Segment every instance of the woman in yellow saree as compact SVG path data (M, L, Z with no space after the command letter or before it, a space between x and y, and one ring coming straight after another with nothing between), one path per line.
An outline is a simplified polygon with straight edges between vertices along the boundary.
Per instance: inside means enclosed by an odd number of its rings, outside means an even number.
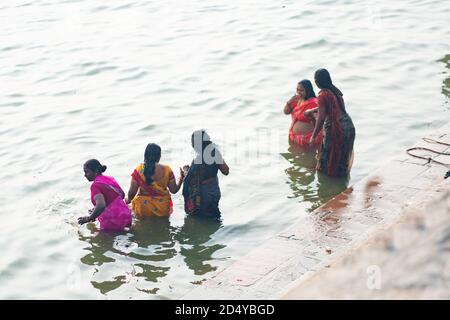
M131 181L126 202L131 203L133 212L138 216L160 216L158 217L169 216L173 211L173 205L170 193L176 194L183 183L184 177L184 172L180 169L180 178L177 184L174 175L169 165L158 164L161 157L161 148L156 144L152 143L147 145L144 156L144 163L139 164L133 172L131 176Z

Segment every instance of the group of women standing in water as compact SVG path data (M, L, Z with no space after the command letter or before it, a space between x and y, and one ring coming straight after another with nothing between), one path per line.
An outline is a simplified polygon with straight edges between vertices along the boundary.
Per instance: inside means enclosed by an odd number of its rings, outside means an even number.
M311 82L307 80L300 81L297 86L297 93L286 104L284 108L284 114L291 114L292 122L289 131L289 140L294 143L304 147L315 146L319 147L317 158L317 162L316 169L330 176L341 177L348 175L353 161L353 148L355 136L355 128L351 118L346 111L342 93L337 87L333 85L329 72L325 69L320 69L315 72L314 78L316 85L321 89L317 98L314 92Z
M100 230L120 230L131 225L132 213L128 206L131 202L131 209L139 217L149 216L166 217L174 211L171 195L177 193L183 185L184 206L186 213L193 216L220 217L219 202L221 195L217 175L219 170L225 175L229 175L229 168L218 149L204 130L198 130L191 135L191 144L197 154L190 166L187 165L180 169L180 176L177 182L171 167L160 163L162 149L157 144L151 143L147 145L144 155L144 162L139 164L132 173L130 185L127 196L113 177L102 175L107 168L94 158L84 164L85 177L91 182L91 200L94 206L89 215L78 219L79 224L83 224L98 219L100 223ZM289 141L304 147L319 146L316 169L330 176L342 177L348 175L353 161L353 147L355 136L355 130L352 120L346 111L342 92L333 85L329 72L323 68L315 72L315 83L321 89L317 98L310 80L301 80L297 86L297 93L285 104L284 113L291 114L292 122L289 131Z
M187 165L180 169L180 176L177 182L170 166L159 163L161 156L161 148L157 144L151 143L147 145L144 155L144 161L138 165L132 173L130 185L127 197L124 192L114 178L102 174L107 168L95 159L88 160L83 167L86 179L93 182L91 186L91 201L94 206L89 215L78 219L79 224L95 221L97 218L100 223L100 230L109 231L121 230L131 225L132 215L128 206L131 202L132 211L139 217L162 217L169 216L173 211L173 205L171 195L179 191L183 183L183 195L185 203L185 212L191 215L216 218L220 216L219 203L221 195L217 174L219 170L225 175L229 175L229 168L222 157L216 145L212 143L208 134L203 130L198 130L193 133L191 137L192 146L196 152L196 156L190 166Z

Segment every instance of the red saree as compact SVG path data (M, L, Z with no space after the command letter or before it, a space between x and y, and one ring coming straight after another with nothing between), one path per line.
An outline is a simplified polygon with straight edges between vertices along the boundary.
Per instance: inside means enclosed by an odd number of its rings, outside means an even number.
M351 118L345 110L344 102L341 96L336 96L330 89L324 89L320 91L318 98L318 105L325 107L326 116L323 129L324 136L320 150L318 162L318 170L323 172L330 176L345 176L348 172L349 162L352 155L355 136L355 129Z
M289 130L289 140L301 146L309 146L309 141L312 135L313 129L310 133L302 134L294 133L293 128L296 122L312 123L310 119L304 115L305 111L316 108L317 106L317 98L313 97L299 104L298 103L299 98L294 99L292 103L293 108L291 114L292 121ZM320 131L315 140L313 145L320 145L322 138L322 131Z

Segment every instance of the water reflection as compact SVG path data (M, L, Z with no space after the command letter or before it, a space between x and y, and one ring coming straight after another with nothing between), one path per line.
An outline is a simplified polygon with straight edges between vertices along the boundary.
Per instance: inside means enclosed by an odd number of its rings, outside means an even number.
M292 165L285 170L288 178L287 182L292 190L292 194L289 198L297 198L304 203L309 203L308 211L312 211L319 207L330 199L343 191L347 188L349 181L349 177L340 178L330 177L322 173L316 171L316 149L304 148L294 144L291 144L288 149L288 152L280 154Z
M320 205L321 205L342 192L347 189L350 178L350 176L344 177L339 177L339 178L327 176L327 175L317 171L317 193L319 200Z
M105 263L115 262L116 260L107 253L124 254L118 250L114 248L114 242L115 236L120 233L115 233L99 232L97 228L92 224L88 224L87 229L89 232L88 236L83 234L79 230L79 239L91 245L84 249L90 252L79 260L84 264L94 266L101 266Z
M88 224L87 229L89 232L86 236L79 231L79 239L87 243L91 246L84 249L90 252L79 260L84 264L92 266L96 266L94 274L95 275L99 276L100 266L109 263L116 262L116 258L113 256L127 255L127 253L117 248L116 243L116 237L123 235L126 236L126 232L116 233L99 232L97 228L92 224ZM125 275L114 276L112 280L104 281L98 281L92 280L91 284L103 294L107 293L118 288L127 282L127 276Z
M114 233L99 232L93 225L88 226L89 234L85 235L79 233L79 240L89 243L90 247L84 248L90 252L80 259L83 264L97 266L95 273L95 278L108 278L108 280L102 281L91 281L92 285L104 294L116 289L126 283L130 282L131 278L142 278L146 281L157 282L168 274L170 268L166 262L177 255L177 251L175 248L175 236L177 229L171 226L169 219L165 218L146 218L135 221L130 232ZM111 262L115 262L114 267L100 268L99 267ZM110 273L119 269L119 275L111 278ZM129 263L123 263L123 261L119 261L121 256L126 256ZM152 291L156 293L157 289Z
M193 270L195 275L202 275L216 270L218 266L213 266L207 262L213 261L213 254L219 250L225 248L226 246L222 244L207 244L212 239L212 235L222 227L222 221L219 219L214 219L200 218L186 215L184 224L180 229L177 235L177 238L181 246L180 254L184 256L184 260L189 269Z
M114 233L99 232L93 224L87 226L88 233L79 231L79 239L90 245L84 249L90 252L80 259L83 264L95 266L95 272L91 284L103 294L115 290L134 279L142 278L146 283L161 283L162 278L166 277L171 269L169 260L181 253L188 268L193 271L195 275L203 275L216 270L217 266L210 264L214 261L213 254L227 246L212 242L213 234L222 227L222 220L198 218L187 216L182 227L178 228L171 226L170 221L167 217L161 218L155 217L135 220L130 232ZM145 290L138 290L153 294L157 293L159 287ZM176 245L177 241L180 245L180 249L177 253Z
M176 232L176 228L170 225L170 220L166 217L153 217L149 218L142 218L136 221L132 229L133 233L129 240L137 245L137 248L128 254L131 257L144 262L134 264L143 270L135 275L141 277L147 281L156 282L161 278L165 277L171 268L160 263L175 257L177 254L174 236ZM144 263L149 261L153 263Z

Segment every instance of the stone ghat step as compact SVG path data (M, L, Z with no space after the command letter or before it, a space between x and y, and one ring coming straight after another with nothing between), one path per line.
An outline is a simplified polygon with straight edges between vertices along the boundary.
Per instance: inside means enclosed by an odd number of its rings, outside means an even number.
M441 182L448 169L443 166L409 156L401 150L401 155L393 159L372 174L332 199L306 217L300 219L287 229L264 243L187 294L181 299L207 299L222 300L245 299L267 299L278 297L280 292L294 283L301 283L303 279L307 279L319 271L330 267L333 262L361 246L377 229L382 228L399 217L403 209L417 197ZM450 144L450 123L426 137ZM421 146L444 152L450 152L450 147L426 142L421 140L414 146ZM434 155L433 159L450 164L450 156Z
M330 268L326 268L306 279L302 277L273 298L278 299L352 299L450 299L449 285L450 281L449 255L450 245L450 179L446 179L430 189L418 195L393 223L385 225L382 230L372 233L369 239L355 251L345 255L333 262Z

